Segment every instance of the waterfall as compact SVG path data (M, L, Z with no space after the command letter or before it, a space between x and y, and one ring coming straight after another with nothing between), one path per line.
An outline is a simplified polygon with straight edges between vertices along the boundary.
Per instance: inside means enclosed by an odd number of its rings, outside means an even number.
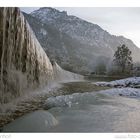
M66 82L74 81L78 80L78 81L83 79L83 75L82 77L81 75L70 72L63 69L55 62L53 64L54 75L55 81Z
M55 82L62 81L75 80L79 78L81 78L81 76L64 70L56 63L54 63L53 67L50 61L45 52L39 43L29 25L20 11L19 8L8 8L4 7L6 8L0 8L0 104L8 103L9 102L13 99L18 97L24 94L29 89L34 89L41 86L45 86L49 83L55 80Z
M49 59L37 40L27 22L24 18L24 17L18 8L0 8L0 61L0 103L5 103L12 99L21 95L25 89L29 88L33 88L37 87L41 85L46 85L53 77L53 69Z

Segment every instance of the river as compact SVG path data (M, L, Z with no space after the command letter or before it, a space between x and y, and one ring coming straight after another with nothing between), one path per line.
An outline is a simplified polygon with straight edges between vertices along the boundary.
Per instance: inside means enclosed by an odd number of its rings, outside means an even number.
M102 87L94 85L94 80L90 81L86 81L72 82L62 84L60 88L59 88L53 93L54 97L46 96L42 97L40 102L36 103L37 105L35 106L35 103L28 105L25 109L29 107L30 113L26 112L19 116L21 117L16 117L13 121L4 126L2 131L7 132L140 132L140 118L139 120L140 113L140 100L135 98L128 98L119 96L105 95L98 92L102 90L108 89L108 87ZM36 109L31 109L30 105L35 107Z

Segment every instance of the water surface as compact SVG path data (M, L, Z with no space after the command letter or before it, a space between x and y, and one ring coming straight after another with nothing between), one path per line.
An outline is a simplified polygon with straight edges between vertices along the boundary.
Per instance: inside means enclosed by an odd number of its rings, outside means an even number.
M32 119L30 126L36 126L36 129L28 129L28 132L85 132L140 132L140 100L135 98L127 98L119 96L105 95L98 92L101 90L107 89L107 87L100 87L93 85L93 82L86 81L82 82L76 82L64 83L61 88L56 91L57 95L55 98L55 92L53 97L47 98L43 100L40 104L40 109L50 113L52 117L50 120L51 121L55 119L58 124L47 127L45 119L40 122L39 116ZM19 126L25 122L25 126L28 126L28 115L25 117L19 117L20 121L17 119L11 123L4 127L4 131L21 132L25 132L25 128ZM45 128L40 130L40 125L44 122L42 128ZM35 112L31 112L31 114L33 113ZM11 128L13 129L8 129Z

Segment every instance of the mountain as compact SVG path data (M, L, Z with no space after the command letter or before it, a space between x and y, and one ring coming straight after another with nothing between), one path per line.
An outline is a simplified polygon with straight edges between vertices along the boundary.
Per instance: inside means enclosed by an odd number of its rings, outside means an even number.
M25 18L27 19L35 34L40 43L45 50L49 57L52 61L54 60L61 66L65 69L75 72L85 74L94 71L95 68L97 64L103 61L106 65L110 60L112 60L113 55L118 46L125 44L132 52L132 56L134 61L139 61L140 58L139 53L140 55L140 50L131 40L126 38L122 36L118 36L112 35L106 31L96 24L91 23L79 18L75 16L69 15L65 11L61 12L53 8L41 8L38 10L36 10L29 14L24 13Z

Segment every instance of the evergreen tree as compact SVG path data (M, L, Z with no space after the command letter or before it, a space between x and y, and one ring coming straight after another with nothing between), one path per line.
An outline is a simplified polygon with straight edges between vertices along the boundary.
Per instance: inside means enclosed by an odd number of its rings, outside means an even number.
M132 59L131 54L132 53L124 43L122 46L118 47L114 55L114 61L113 59L114 62L118 67L121 73L124 74L125 73L126 74L130 74L132 69L133 63Z

